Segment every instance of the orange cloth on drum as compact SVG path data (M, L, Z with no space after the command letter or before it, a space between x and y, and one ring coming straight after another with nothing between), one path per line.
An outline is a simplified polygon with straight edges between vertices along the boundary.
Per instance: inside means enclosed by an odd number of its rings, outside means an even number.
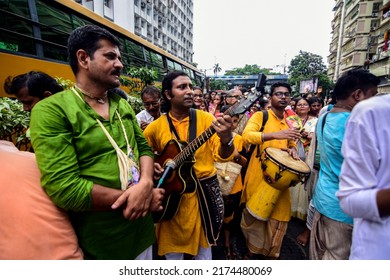
M163 255L174 252L179 253L186 253L192 255L197 255L199 246L206 248L209 246L202 227L197 196L196 192L183 194L177 213L171 220L161 222L156 225L156 233L158 244L158 254ZM222 161L228 161L233 160L234 154L224 160L217 155L220 145L220 138L215 134L195 152L195 163L193 167L198 179L209 177L215 174L214 159L215 157ZM161 153L168 141L174 138L174 134L170 130L167 118L164 114L145 128L144 135L154 152ZM204 132L211 124L214 119L213 115L204 111L196 110L197 132L197 136ZM181 121L177 120L170 115L174 126L181 140L187 141L189 124L189 116Z
M40 173L33 153L19 151L11 142L4 141L0 141L0 164L1 168L0 173L0 237L0 259L6 259L11 260L20 259L27 260L38 259L42 260L57 259L83 259L83 254L78 245L78 241L67 214L62 210L56 207L40 185Z
M265 148L269 147L280 148L296 147L295 141L286 139L282 140L276 139L268 141L262 142L262 133L266 133L277 132L281 130L289 129L289 127L284 119L280 121L271 108L268 112L268 119L264 127L263 132L259 132L262 124L263 113L259 111L252 115L247 124L242 136L245 144L251 144L260 145L260 154L262 154ZM260 158L256 158L258 146L257 146L253 153L249 161L246 175L244 181L244 185L242 198L241 202L247 202L256 191L261 186L260 182L264 181L263 172L261 166ZM288 189L282 191L273 211L270 218L280 221L289 221L291 217L291 205L290 190Z

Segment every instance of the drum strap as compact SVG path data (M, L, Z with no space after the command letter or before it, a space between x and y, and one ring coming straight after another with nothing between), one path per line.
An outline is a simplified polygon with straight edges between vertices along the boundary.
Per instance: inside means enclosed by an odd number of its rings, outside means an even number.
M263 119L261 129L260 127L260 132L263 132L265 125L268 119L268 111L266 110L261 111L263 112ZM257 145L257 152L256 157L259 158L260 156L260 145ZM251 148L252 150L252 146L254 150L255 146L256 145L252 145ZM250 152L250 154L254 153L252 152L254 151Z
M259 153L260 148L259 145L256 145L251 144L248 150L247 149L243 149L243 155L247 160L247 165L244 167L242 167L242 173L241 171L242 176L241 176L243 181L244 180L247 169L248 165L249 167L249 162L254 151L256 147L257 146L258 146L258 155L260 152ZM262 132L268 119L268 111L266 110L262 110L263 116L262 125L259 131ZM257 155L256 155L257 157L259 156Z

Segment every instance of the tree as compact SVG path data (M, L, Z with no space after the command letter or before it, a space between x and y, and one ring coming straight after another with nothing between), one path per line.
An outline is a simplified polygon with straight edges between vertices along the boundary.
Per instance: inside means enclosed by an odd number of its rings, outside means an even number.
M327 74L327 70L322 57L319 55L304 51L301 50L297 56L292 59L289 68L288 66L289 79L289 83L296 86L296 91L300 92L299 91L299 86L301 81L311 79L317 77L318 79L318 85L322 87L325 94L333 87L333 82L328 78Z
M270 69L266 68L260 68L262 67L255 64L251 65L246 64L243 68L235 68L232 70L227 70L225 73L225 75L257 75L260 73L262 73L266 75L271 75L282 74L280 73L275 73L270 71Z
M145 67L130 67L127 71L127 77L121 77L121 82L122 86L127 87L129 92L128 101L132 107L136 114L140 112L140 111L144 109L143 104L141 98L141 92L144 87L148 85L154 85L154 81L156 81L158 77L158 71L152 67L152 69Z
M213 71L215 76L217 76L218 73L222 71L222 69L219 64L220 63L216 63L213 67Z
M155 68L150 69L146 67L130 67L127 71L127 77L121 77L121 84L124 86L129 88L129 93L134 95L139 96L143 88L148 85L153 85L154 81L156 81L158 77L158 72Z
M13 142L17 148L26 151L31 151L31 145L29 137L28 128L30 120L30 113L23 110L23 105L19 102L6 97L0 99L0 140L4 140Z
M229 87L227 82L226 81L214 79L210 78L209 82L210 90L227 90Z

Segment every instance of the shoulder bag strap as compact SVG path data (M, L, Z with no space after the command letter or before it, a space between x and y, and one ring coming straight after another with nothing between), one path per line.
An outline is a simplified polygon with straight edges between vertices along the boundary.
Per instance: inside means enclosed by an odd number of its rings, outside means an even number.
M114 140L101 122L100 120L96 119L96 120L101 127L103 131L114 148L117 154L119 170L120 170L120 176L121 188L122 190L126 190L128 181L128 162L127 155L119 148L117 144Z

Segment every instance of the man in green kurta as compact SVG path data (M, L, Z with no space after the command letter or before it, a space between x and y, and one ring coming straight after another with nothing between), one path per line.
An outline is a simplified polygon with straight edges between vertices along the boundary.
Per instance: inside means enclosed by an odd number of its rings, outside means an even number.
M151 245L155 242L154 227L150 211L160 209L163 191L153 189L153 154L139 127L133 110L125 100L108 91L120 85L119 78L122 67L118 40L108 31L95 26L83 26L73 31L69 37L68 46L70 64L76 77L75 87L52 96L38 103L33 109L31 119L31 139L41 173L41 184L56 205L68 211L86 259L152 259ZM125 163L126 170L120 168L119 156L122 152L132 158L131 164ZM128 184L124 185L122 178L125 173Z

